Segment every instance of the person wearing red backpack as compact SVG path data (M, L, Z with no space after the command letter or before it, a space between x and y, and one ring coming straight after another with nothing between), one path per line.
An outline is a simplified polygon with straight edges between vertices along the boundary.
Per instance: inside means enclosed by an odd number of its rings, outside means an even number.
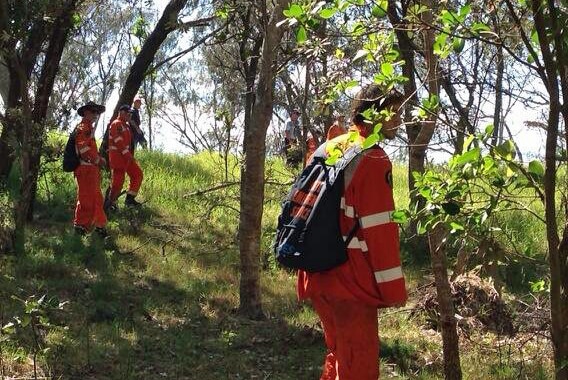
M143 172L133 156L132 132L129 123L131 116L132 108L128 105L121 105L118 116L110 125L108 140L109 158L109 165L112 172L111 187L107 207L112 210L116 207L115 203L121 193L126 173L129 177L130 181L125 201L125 206L138 206L141 204L135 198L141 186L143 178Z
M78 193L73 223L76 234L85 235L94 227L96 233L105 239L108 235L106 228L107 219L103 207L103 199L100 187L101 182L100 169L106 166L106 161L99 155L96 142L94 136L95 130L94 123L98 116L105 111L105 106L90 101L78 108L77 112L82 119L76 130L75 145L75 149L80 159L79 164L74 171L74 175L77 183Z
M297 291L300 300L309 298L321 321L326 345L328 350L320 380L376 380L379 376L378 308L405 306L407 298L399 251L399 231L391 216L394 209L392 185L392 165L386 153L380 147L366 150L346 166L344 177L344 191L339 218L342 235L347 237L350 231L356 231L348 246L348 261L327 271L311 273L299 270ZM326 152L338 147L344 151L353 143L360 143L372 133L375 124L382 123L381 134L387 139L393 139L401 122L400 109L404 101L403 96L395 90L385 93L376 85L372 84L362 89L352 102L352 115L353 125L349 130L358 132L360 136L356 142L350 142L348 133L326 142ZM373 120L366 120L369 115L374 115Z

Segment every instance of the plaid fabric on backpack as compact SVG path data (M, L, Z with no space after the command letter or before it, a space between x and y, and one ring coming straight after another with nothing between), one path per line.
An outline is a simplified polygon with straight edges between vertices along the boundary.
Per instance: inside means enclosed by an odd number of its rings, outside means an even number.
M347 247L359 227L356 223L345 240L341 232L339 222L340 204L344 189L344 171L347 166L362 150L361 146L356 144L347 149L339 159L332 165L327 164L326 144L322 144L316 151L310 161L294 184L287 198L283 203L281 214L279 215L274 248L277 261L283 266L294 269L300 269L310 272L319 272L331 269L347 261Z

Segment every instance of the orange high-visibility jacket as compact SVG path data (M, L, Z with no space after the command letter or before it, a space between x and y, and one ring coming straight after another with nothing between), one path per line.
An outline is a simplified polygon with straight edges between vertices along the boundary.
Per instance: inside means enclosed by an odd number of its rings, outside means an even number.
M117 118L110 124L108 147L109 145L109 164L111 168L123 167L132 160L131 144L132 138L130 127L124 120Z
M383 149L367 149L347 167L345 174L346 187L341 201L340 226L345 238L358 218L360 226L348 247L348 262L328 271L316 273L298 272L298 297L302 299L321 294L328 295L337 299L355 300L378 307L389 307L406 301L407 297L400 259L399 248L399 227L392 220L394 205L392 186L392 164ZM347 144L348 134L332 139L331 143ZM359 130L362 136L363 131Z
M76 140L76 149L80 157L80 163L83 165L99 165L101 158L98 152L96 141L94 137L94 129L91 121L83 118L77 127Z

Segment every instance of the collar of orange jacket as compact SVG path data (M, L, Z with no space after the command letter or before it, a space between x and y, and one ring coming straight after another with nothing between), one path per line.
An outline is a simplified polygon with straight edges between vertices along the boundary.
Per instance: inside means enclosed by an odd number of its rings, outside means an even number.
M82 124L87 126L91 128L93 126L93 122L85 117L83 117L81 122Z

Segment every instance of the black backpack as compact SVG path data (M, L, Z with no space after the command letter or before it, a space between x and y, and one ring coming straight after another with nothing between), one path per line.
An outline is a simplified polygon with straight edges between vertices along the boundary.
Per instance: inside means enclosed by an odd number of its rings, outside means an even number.
M339 223L340 203L344 188L344 171L347 166L362 150L361 146L356 144L345 151L342 157L337 160L333 165L326 164L327 157L324 143L315 152L312 159L295 182L287 198L283 203L276 231L276 238L274 246L276 259L283 266L294 269L300 269L310 272L319 272L331 269L347 261L347 247L359 227L358 221L348 235L346 240L343 239Z
M63 155L63 160L62 167L65 172L73 172L80 164L80 157L77 151L76 146L76 139L77 129L74 129L70 134L65 147Z

